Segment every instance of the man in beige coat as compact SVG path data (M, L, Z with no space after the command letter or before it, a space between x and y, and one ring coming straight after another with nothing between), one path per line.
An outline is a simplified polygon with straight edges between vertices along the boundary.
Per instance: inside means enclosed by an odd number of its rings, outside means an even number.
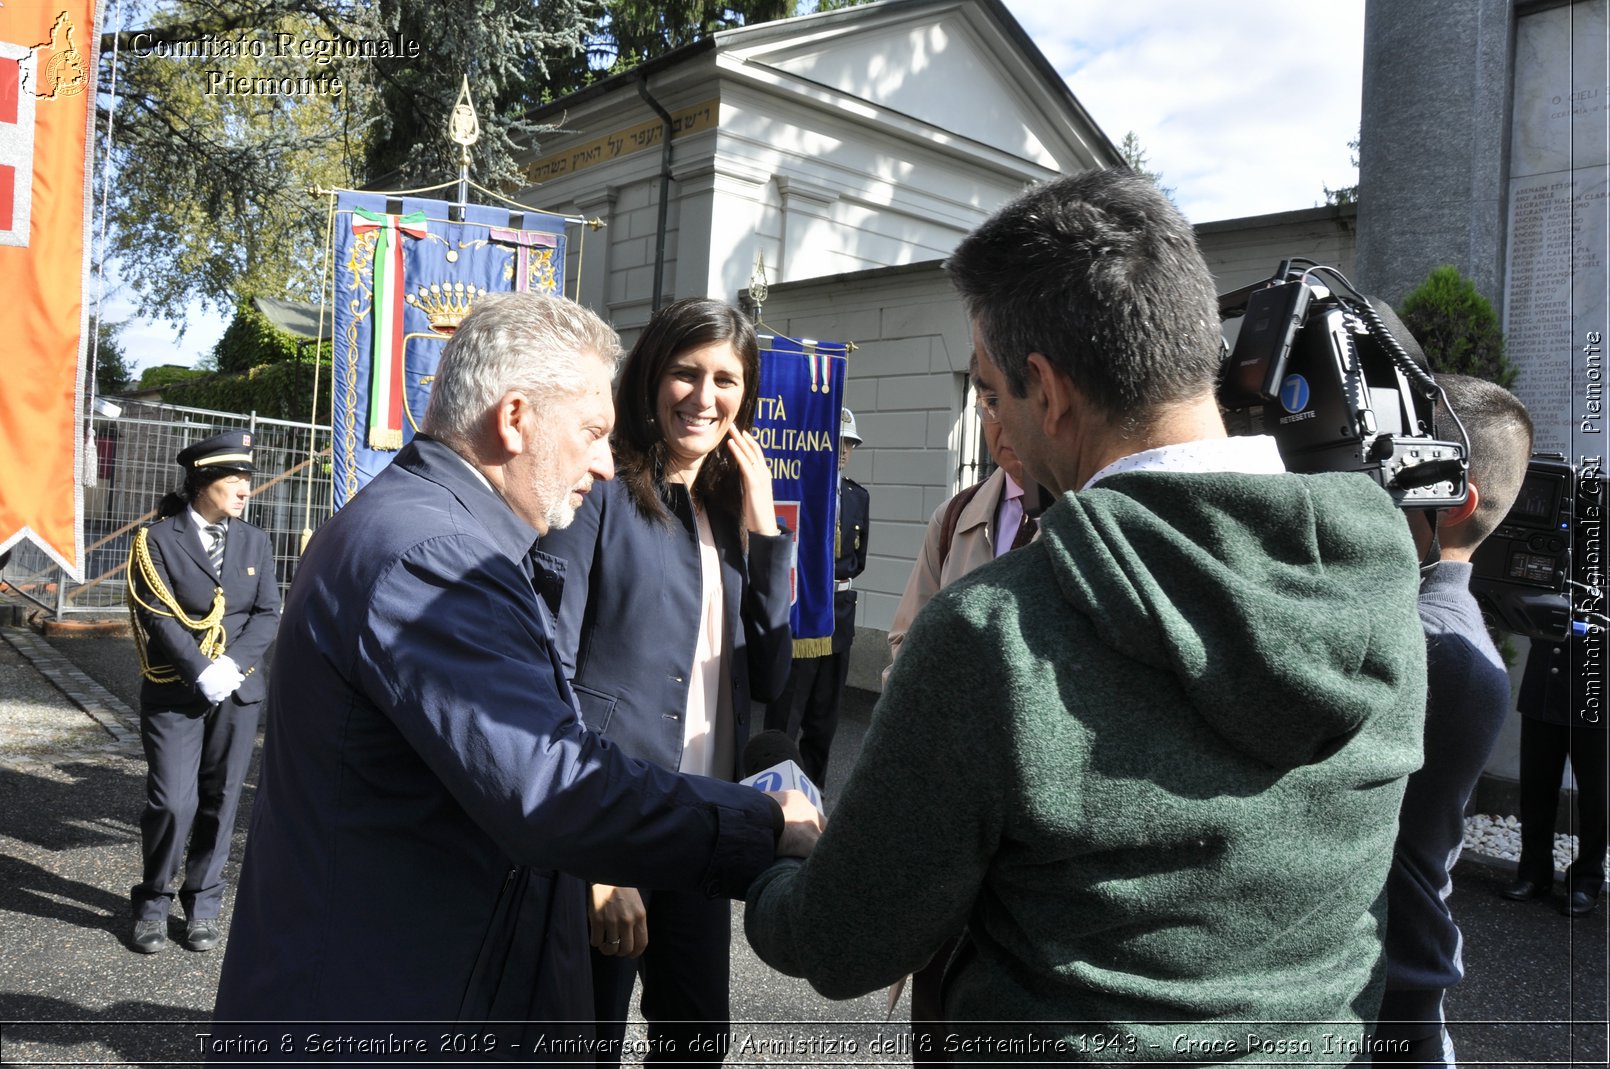
M980 566L1031 540L1034 534L1033 496L1025 497L1023 468L998 419L997 396L977 385L976 357L971 370L979 398L977 406L987 447L997 467L982 483L966 488L940 505L930 520L921 552L913 567L888 635L892 658L897 657L906 633L919 611L941 589ZM883 672L885 683L892 665Z

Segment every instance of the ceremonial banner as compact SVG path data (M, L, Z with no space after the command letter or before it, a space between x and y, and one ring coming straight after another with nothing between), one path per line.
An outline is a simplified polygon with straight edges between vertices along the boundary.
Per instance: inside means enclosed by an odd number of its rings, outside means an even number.
M795 558L791 573L793 596L791 619L795 657L813 657L831 654L833 628L834 554L837 467L842 396L847 367L847 345L762 336L761 368L755 429L771 469L778 522L795 532Z
M334 502L339 508L385 465L419 428L444 342L485 293L518 290L563 294L566 241L562 217L476 205L463 207L463 221L450 221L448 202L373 193L341 192L336 196L334 228Z
M0 391L0 552L28 538L77 582L84 578L80 472L84 436L81 419L86 368L88 266L86 237L90 211L97 33L92 1L6 0L0 7L0 272L12 310L8 318L4 391Z

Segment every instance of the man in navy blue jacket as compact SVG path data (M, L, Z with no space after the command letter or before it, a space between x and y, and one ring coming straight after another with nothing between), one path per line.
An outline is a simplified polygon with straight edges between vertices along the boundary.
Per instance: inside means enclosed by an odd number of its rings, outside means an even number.
M610 479L611 375L620 350L615 334L592 313L562 298L522 294L485 298L445 348L422 433L313 538L289 594L268 696L270 728L211 1039L237 1058L244 1040L273 1039L269 1059L395 1057L404 1041L409 1058L479 1055L531 1059L589 1037L591 1016L585 893L588 881L739 896L775 856L808 853L820 822L801 794L768 796L745 787L666 772L637 761L584 729L551 641L561 579L550 558L530 552L538 535L567 523L595 479ZM397 1031L396 1023L426 1021L525 1022L505 1029L474 1027L441 1044L448 1027ZM370 1022L347 1029L284 1022ZM243 1030L225 1021L266 1022Z

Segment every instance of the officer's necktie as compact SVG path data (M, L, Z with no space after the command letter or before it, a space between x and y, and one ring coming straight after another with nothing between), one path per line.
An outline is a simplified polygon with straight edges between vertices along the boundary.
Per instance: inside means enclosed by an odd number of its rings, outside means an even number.
M209 524L203 529L211 536L212 541L209 551L209 559L215 573L221 575L225 544L225 528L220 524Z

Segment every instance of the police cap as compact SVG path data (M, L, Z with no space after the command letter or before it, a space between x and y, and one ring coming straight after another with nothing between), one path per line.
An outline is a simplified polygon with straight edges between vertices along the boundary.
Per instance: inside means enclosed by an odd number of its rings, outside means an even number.
M189 472L202 471L232 471L250 473L254 471L251 452L253 436L249 431L237 429L218 434L189 446L179 452L176 461Z

